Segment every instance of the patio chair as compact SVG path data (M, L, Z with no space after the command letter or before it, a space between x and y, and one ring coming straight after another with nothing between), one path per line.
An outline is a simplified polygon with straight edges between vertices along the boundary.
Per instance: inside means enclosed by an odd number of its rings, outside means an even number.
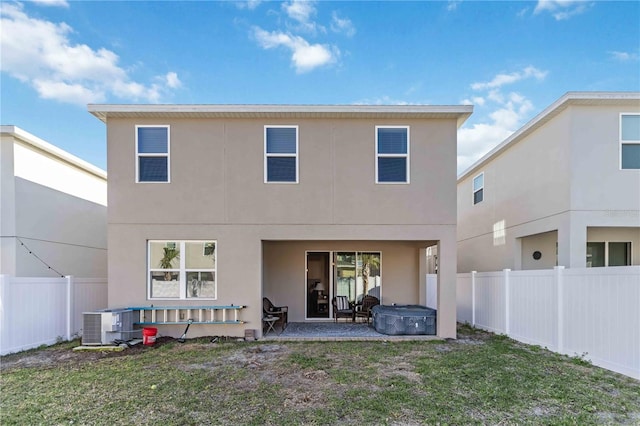
M288 322L288 306L275 306L267 297L263 297L263 317L277 317L278 319L277 323L279 322L283 331L286 327Z
M368 324L372 315L371 310L374 306L379 305L380 303L379 299L374 296L368 295L363 298L361 305L356 305L355 318L366 318Z
M346 318L350 318L355 322L355 311L353 305L349 301L347 296L335 296L332 300L334 320L337 322L338 318L342 317Z

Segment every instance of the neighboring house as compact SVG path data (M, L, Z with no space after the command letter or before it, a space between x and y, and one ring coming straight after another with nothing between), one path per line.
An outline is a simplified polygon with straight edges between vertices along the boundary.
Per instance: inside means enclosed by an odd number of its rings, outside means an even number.
M50 277L66 275L89 278L105 278L107 273L107 239L106 206L107 176L104 171L58 148L15 126L1 125L0 169L0 274L21 277Z
M640 92L569 92L563 96L464 172L458 177L458 272L478 271L545 269L559 265L569 268L640 264Z
M365 293L379 295L384 304L418 303L425 286L426 247L440 245L438 335L447 338L456 336L456 216L455 183L457 129L472 112L472 106L436 106L90 105L88 110L107 125L109 177L109 307L211 305L247 305L240 314L246 325L199 325L188 332L203 335L243 335L244 329L262 330L262 296L268 297L275 305L288 305L290 322L332 319L331 296L345 295L355 302ZM161 334L181 335L182 327L163 326Z

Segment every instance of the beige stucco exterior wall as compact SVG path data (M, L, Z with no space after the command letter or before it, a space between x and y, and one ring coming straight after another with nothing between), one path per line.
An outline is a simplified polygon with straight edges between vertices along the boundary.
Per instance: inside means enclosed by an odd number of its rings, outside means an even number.
M640 106L630 106L628 102L615 106L611 100L606 106L594 101L589 105L568 105L533 131L509 146L495 157L480 165L478 169L458 182L458 272L502 270L533 267L524 250L529 236L552 232L557 235L558 249L558 264L567 267L586 267L587 227L640 228L640 170L619 170L620 145L619 140L620 112L640 112ZM484 202L472 206L472 179L483 170L485 174ZM505 244L496 244L493 234L493 224L505 220ZM551 249L551 240L547 238L544 245ZM640 246L633 246L632 251L640 250Z
M389 291L383 289L385 302L418 303L421 283L419 247L439 241L448 259L441 262L438 334L443 337L455 337L455 205L456 119L450 119L261 119L138 119L119 118L108 120L109 208L109 308L155 304L187 305L199 302L176 300L157 302L147 299L147 266L146 253L148 240L217 240L217 300L206 303L248 305L240 314L247 324L239 326L200 326L190 329L190 335L242 335L245 328L261 330L262 294L291 309L290 320L299 320L306 306L294 290L304 288L304 251L369 248L373 250L383 249L383 268ZM375 185L375 125L410 125L410 185ZM135 127L139 124L171 125L170 183L135 183ZM299 184L264 184L264 125L297 125L299 129ZM160 333L180 335L182 328L161 327Z
M69 161L83 162L14 126L2 126L1 189L0 215L2 242L0 258L0 273L14 276L33 277L57 276L56 272L50 270L33 255L37 256L61 274L87 278L105 278L107 274L107 211L106 204L107 184L104 172L99 176ZM33 254L22 246L19 241L23 242Z
M545 233L532 235L521 238L520 242L521 246L521 261L520 268L524 270L551 269L557 265L556 242L557 244L557 230ZM539 259L535 259L532 254L537 251L542 255Z
M101 205L48 188L16 177L16 231L28 248L62 274L88 278L105 278L107 274L107 256L106 207ZM22 247L18 247L16 255L16 276L57 276L54 272L49 270Z
M600 211L608 213L616 211L640 211L640 170L620 170L620 150L619 137L620 113L629 112L640 113L640 101L636 107L606 106L593 107L585 106L572 106L571 113L571 209L578 211Z
M506 151L458 183L458 271L462 272L510 269L520 269L521 253L517 239L524 236L557 230L563 215L569 208L569 171L566 166L569 162L570 153L568 144L570 116L566 111ZM472 179L482 172L484 173L484 200L473 206Z
M162 120L142 120L112 119L108 127L108 163L117 173L110 173L109 198L109 223L238 223L257 224L455 224L455 192L450 190L455 187L455 156L456 120L323 120L319 119L263 120L182 119ZM375 185L375 125L411 125L411 185ZM171 184L135 183L135 124L171 125ZM284 125L299 125L299 160L300 184L264 184L264 125Z

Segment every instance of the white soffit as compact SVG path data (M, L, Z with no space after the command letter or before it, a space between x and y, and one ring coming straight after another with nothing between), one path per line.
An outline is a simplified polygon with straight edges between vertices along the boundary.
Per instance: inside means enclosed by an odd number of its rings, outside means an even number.
M473 112L473 106L469 105L440 106L422 105L377 106L367 105L147 105L88 104L88 111L105 123L110 118L227 118L337 118L395 118L402 119L417 118L421 119L430 118L455 118L459 128Z

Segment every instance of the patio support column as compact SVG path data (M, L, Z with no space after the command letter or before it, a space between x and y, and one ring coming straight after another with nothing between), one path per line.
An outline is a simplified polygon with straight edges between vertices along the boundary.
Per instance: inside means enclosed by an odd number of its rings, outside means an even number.
M457 308L456 297L457 261L456 240L456 230L454 225L450 231L442 238L438 241L438 252L439 258L437 296L437 336L443 338L456 338L456 312Z

